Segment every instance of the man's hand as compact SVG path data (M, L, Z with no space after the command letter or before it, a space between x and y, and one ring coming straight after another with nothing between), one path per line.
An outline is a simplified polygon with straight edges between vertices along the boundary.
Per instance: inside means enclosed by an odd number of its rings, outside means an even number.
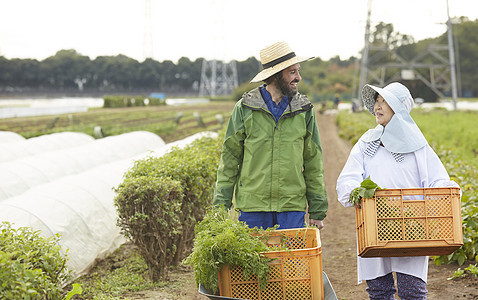
M321 229L324 227L324 222L321 220L310 219L310 225L315 226L320 230Z

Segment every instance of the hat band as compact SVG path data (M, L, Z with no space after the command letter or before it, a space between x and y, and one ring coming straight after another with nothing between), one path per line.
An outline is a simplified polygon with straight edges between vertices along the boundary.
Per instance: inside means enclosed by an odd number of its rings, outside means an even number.
M263 64L263 68L265 69L270 68L276 65L292 58L296 56L297 55L293 52L291 52L281 57L269 62L265 64Z

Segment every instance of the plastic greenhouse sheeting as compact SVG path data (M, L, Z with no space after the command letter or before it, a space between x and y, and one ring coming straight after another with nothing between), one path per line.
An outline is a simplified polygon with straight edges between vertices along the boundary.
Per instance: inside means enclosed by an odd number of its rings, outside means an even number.
M76 132L61 132L59 133L54 133L31 138L27 139L23 139L11 142L2 143L0 150L0 162L11 161L22 157L36 154L44 152L51 151L78 146L84 144L94 141L95 139L91 136L84 133Z
M61 235L60 242L63 250L68 249L68 266L73 276L77 277L86 272L94 263L96 259L105 257L120 246L125 240L116 224L117 216L114 200L115 195L114 190L123 180L123 175L133 166L135 161L151 156L161 156L175 147L182 147L203 136L217 137L216 133L204 132L179 141L154 148L115 162L100 165L80 173L61 177L49 182L34 186L23 193L0 202L0 221L9 221L13 227L30 227L47 237L57 233Z
M115 136L111 136L96 140L79 146L52 151L45 152L34 155L27 156L11 161L0 163L0 201L18 195L35 186L65 176L79 173L100 165L105 164L130 157L165 145L164 141L157 135L151 132L143 131L136 131Z
M0 144L19 141L25 140L25 138L19 134L14 132L8 131L0 131Z

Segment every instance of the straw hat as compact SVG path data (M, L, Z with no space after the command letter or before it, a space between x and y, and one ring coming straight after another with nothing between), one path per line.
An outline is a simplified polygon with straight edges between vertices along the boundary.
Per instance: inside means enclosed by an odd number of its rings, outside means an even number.
M414 101L407 87L400 83L396 82L393 82L383 88L381 88L367 84L362 90L362 100L366 108L374 115L374 109L375 101L374 97L376 93L380 94L385 100L389 105L395 113L404 108L409 114L413 107Z
M274 44L265 48L260 51L260 58L262 65L264 69L255 76L250 82L260 82L277 73L295 64L305 61L313 59L315 57L298 57L291 49L289 45L285 42L278 42Z

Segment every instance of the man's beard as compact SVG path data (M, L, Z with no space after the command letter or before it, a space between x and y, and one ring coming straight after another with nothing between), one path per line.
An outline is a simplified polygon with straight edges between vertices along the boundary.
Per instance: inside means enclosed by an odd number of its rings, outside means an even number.
M279 88L279 89L284 96L292 97L294 96L298 93L298 89L296 88L292 88L289 84L289 83L284 80L281 73L280 72L277 78L277 84ZM299 82L295 80L291 82Z

